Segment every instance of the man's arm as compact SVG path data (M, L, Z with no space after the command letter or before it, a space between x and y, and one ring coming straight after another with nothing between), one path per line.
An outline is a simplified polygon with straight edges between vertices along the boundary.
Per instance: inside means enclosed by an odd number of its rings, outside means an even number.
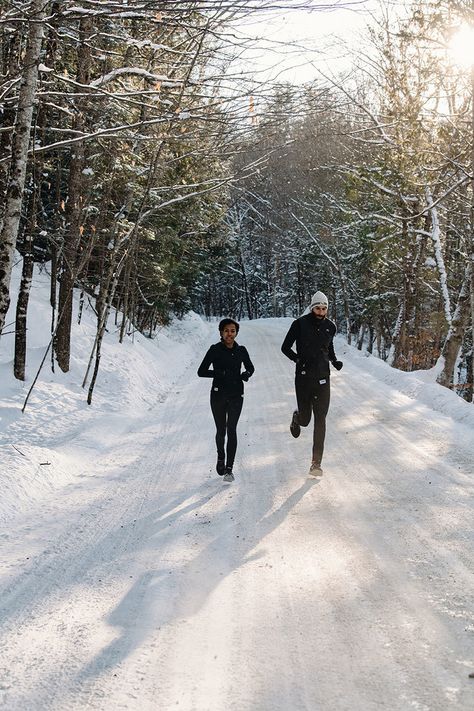
M342 370L340 369L344 366L343 365L342 361L337 360L337 359L334 348L333 339L332 337L328 350L329 359L332 364L337 370Z
M296 320L292 324L285 338L281 347L281 350L286 357L295 362L297 362L297 355L292 347L296 340L298 333L298 324Z

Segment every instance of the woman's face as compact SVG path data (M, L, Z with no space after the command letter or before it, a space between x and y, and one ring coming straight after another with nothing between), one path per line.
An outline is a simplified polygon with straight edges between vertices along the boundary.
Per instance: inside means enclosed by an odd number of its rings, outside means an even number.
M221 333L222 338L226 346L231 347L233 345L237 332L235 325L231 324L226 325Z

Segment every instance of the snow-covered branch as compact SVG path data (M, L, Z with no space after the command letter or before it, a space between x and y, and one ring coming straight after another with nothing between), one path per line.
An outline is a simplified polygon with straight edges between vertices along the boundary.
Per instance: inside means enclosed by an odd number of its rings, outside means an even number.
M148 81L158 83L166 87L178 87L182 85L181 81L170 80L167 76L152 73L142 68L136 67L120 67L122 68L117 68L105 75L89 83L91 87L101 87L115 80L120 77L127 76L133 76L140 77Z

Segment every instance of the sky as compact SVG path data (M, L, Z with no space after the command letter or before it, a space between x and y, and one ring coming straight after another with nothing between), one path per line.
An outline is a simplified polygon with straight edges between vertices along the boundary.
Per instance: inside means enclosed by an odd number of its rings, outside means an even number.
M36 270L28 319L27 383L16 382L12 374L12 335L0 340L0 707L6 711L172 711L316 711L364 711L421 709L471 711L474 706L474 531L474 407L435 383L436 370L403 373L337 337L335 348L344 368L331 374L331 397L322 477L310 480L311 427L294 440L288 430L294 404L293 365L279 350L292 319L242 321L238 341L247 347L256 369L245 390L233 484L225 484L215 471L214 426L209 405L210 380L197 377L197 367L210 344L218 340L217 324L192 313L160 330L152 341L136 333L120 346L111 315L92 406L81 386L95 331L95 315L88 304L78 325L78 293L74 295L73 353L70 373L52 372L48 364L41 373L24 415L20 409L47 345L50 319L48 272Z
M338 7L331 9L308 12L300 10L282 11L269 14L263 12L256 22L252 19L242 25L242 32L259 39L254 43L257 47L243 56L257 68L266 72L268 76L295 83L300 83L312 80L318 75L315 67L329 68L335 73L349 69L351 64L348 47L359 46L367 22L377 3L372 0L362 0L351 7Z

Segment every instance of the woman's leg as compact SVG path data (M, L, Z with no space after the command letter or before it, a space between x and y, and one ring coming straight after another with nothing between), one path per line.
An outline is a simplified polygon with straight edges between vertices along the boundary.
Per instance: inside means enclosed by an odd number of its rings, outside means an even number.
M226 467L232 469L234 462L237 446L237 425L241 412L243 404L243 396L237 396L228 398L227 403L227 454Z
M212 391L211 392L210 400L211 408L216 427L216 433L215 438L217 450L217 459L224 461L225 457L225 452L224 445L226 429L226 399L221 395Z

